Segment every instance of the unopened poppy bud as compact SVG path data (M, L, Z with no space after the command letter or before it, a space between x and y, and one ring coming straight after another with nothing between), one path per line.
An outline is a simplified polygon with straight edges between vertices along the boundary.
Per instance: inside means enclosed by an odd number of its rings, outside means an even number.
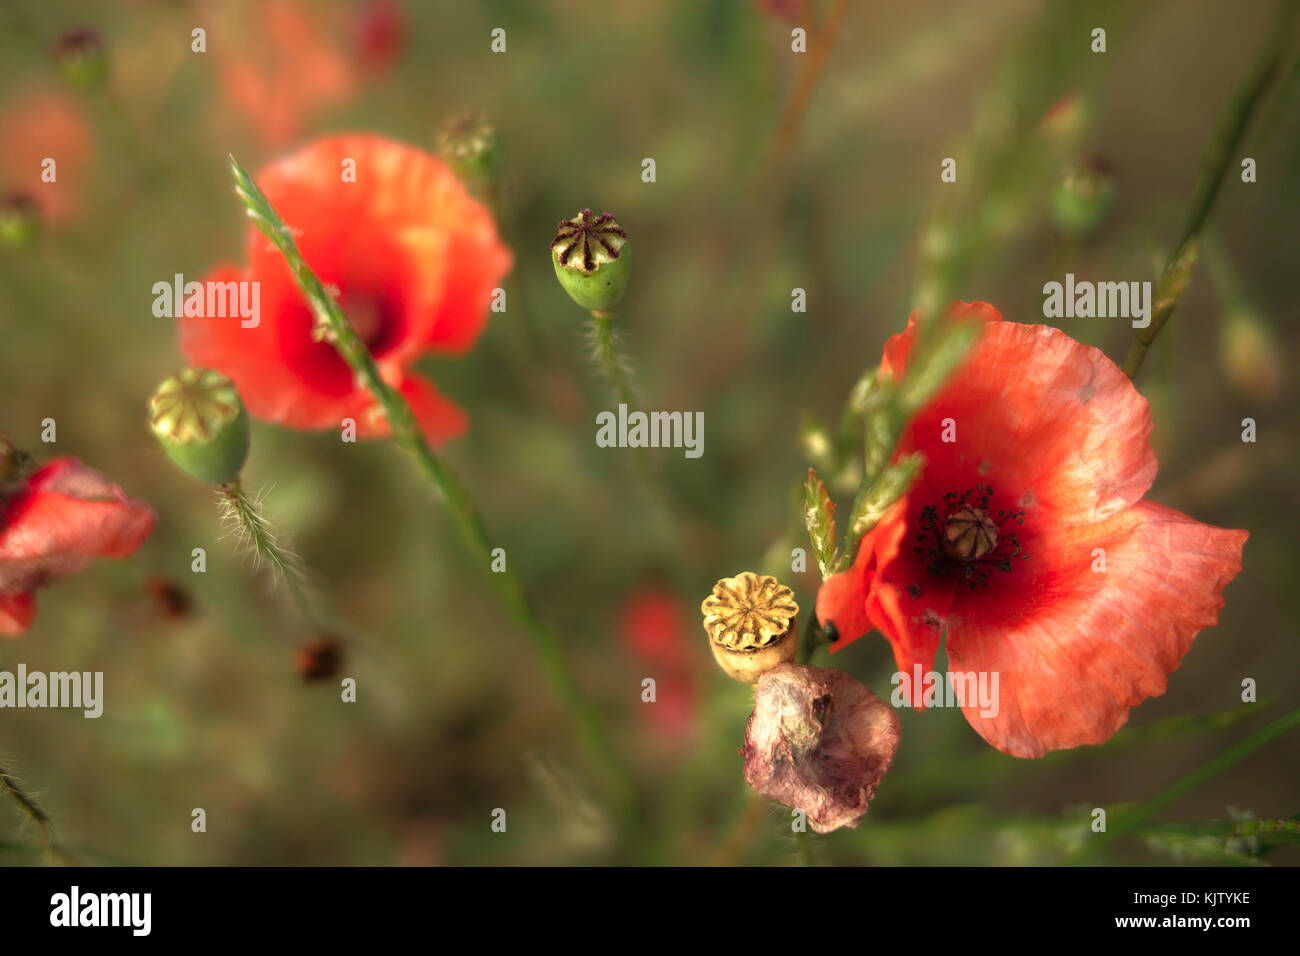
M65 32L57 41L55 47L55 57L59 70L71 82L79 86L97 86L105 80L108 70L107 60L100 34L87 28Z
M1095 156L1068 169L1052 193L1051 212L1053 223L1063 234L1074 237L1083 237L1093 232L1101 225L1116 198L1115 178L1109 164Z
M14 192L8 195L0 203L0 238L6 245L18 247L32 245L40 234L41 224L40 212L35 202L27 194Z
M1225 377L1236 392L1257 401L1266 402L1276 400L1282 391L1285 367L1281 359L1284 351L1269 326L1251 308L1237 307L1231 309L1222 320L1220 328L1220 360Z
M21 483L30 461L25 453L16 448L6 436L0 434L0 495L5 494L5 489Z
M163 382L150 400L150 428L169 458L185 472L202 481L212 484L224 484L235 480L243 466L249 447L249 426L248 417L235 386L228 378L211 369L187 368Z
M590 209L583 209L575 218L559 222L556 235L550 244L554 268L561 285L579 306L593 312L608 312L622 299L630 273L630 250L627 231L618 225L610 212L594 216Z
M724 672L735 679L751 684L757 682L763 673L796 657L798 640L796 623L799 609L791 589L779 583L774 577L743 572L733 577L719 580L701 605L704 626L714 657Z
M504 151L495 127L481 114L466 113L454 117L445 123L438 132L436 144L438 154L460 179L470 184L492 184L497 181L504 163Z

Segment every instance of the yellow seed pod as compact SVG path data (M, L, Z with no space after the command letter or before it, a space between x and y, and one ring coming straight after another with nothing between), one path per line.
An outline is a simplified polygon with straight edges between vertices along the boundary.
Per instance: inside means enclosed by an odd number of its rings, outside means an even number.
M794 660L798 643L796 622L799 610L792 591L771 576L761 576L751 572L742 572L736 576L719 580L701 605L704 625L715 660L730 677L748 683L756 683L762 674L780 664Z

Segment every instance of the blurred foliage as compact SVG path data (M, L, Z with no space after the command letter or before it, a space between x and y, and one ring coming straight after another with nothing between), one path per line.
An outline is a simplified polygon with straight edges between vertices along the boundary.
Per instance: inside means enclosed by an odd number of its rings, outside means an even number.
M949 298L990 300L1010 319L1041 321L1042 285L1065 274L1151 280L1185 219L1202 148L1271 23L1272 3L949 1L850 4L788 148L771 145L804 65L790 50L790 24L743 0L594 5L586 0L394 3L406 26L386 56L365 0L304 3L310 27L280 46L263 21L273 4L144 0L91 6L66 0L0 2L0 136L30 103L68 103L40 110L79 161L60 164L62 204L32 247L0 250L0 428L33 453L75 455L157 509L157 530L132 561L101 563L42 592L33 631L0 647L0 668L103 670L107 710L97 721L64 711L5 711L0 718L0 760L50 812L66 852L87 863L786 863L801 859L785 808L749 799L738 758L749 693L713 669L695 609L717 578L770 563L810 609L818 572L788 573L790 548L803 545L801 420L836 421L852 388L911 310ZM293 649L317 635L223 537L213 493L171 468L144 426L151 389L182 362L171 323L151 315L152 283L242 259L248 226L225 169L229 152L251 169L316 135L364 128L433 150L438 126L468 109L489 116L506 156L497 208L516 255L507 302L471 355L422 363L472 418L471 434L446 449L636 772L643 814L629 833L613 827L570 724L528 645L408 463L391 447L255 424L245 485L292 543L348 630L342 674L357 678L357 703L341 705L335 682L302 684ZM1289 512L1296 497L1295 256L1300 142L1294 66L1247 142L1259 181L1227 181L1212 218L1230 302L1208 272L1197 272L1142 371L1161 468L1152 499L1253 535L1217 627L1202 634L1168 687L1106 745L1022 762L990 750L955 711L902 712L902 748L861 828L806 840L807 858L838 863L1060 863L1088 839L1091 808L1141 804L1300 700L1300 562ZM547 247L557 220L585 207L613 212L636 242L636 268L615 320L649 408L704 411L705 455L596 448L593 418L609 399L585 352L583 317L555 282ZM1112 862L1296 862L1293 820L1300 801L1300 737L1293 732L1235 764L1100 853ZM621 613L647 587L676 597L686 728L667 735L641 700L641 678L668 673L628 650ZM1052 224L1052 192L1085 155L1107 160L1116 194L1105 221L1085 239L1060 235ZM1263 394L1220 356L1220 325L1239 302L1286 361ZM83 26L99 31L109 66L104 84L74 85L50 56L58 35ZM832 659L883 696L894 666L885 642L871 637ZM1121 360L1133 334L1127 323L1073 318L1061 329ZM39 834L0 808L0 861L43 862ZM32 143L0 143L0 190L18 188L33 171L11 165ZM178 618L150 596L155 574L183 588L194 608ZM256 67L269 77L250 103L236 79ZM1278 705L1238 703L1245 676ZM1239 442L1244 416L1259 421L1259 444ZM1090 53L1090 29L1108 28L1108 52ZM940 161L958 158L958 183L940 184ZM40 445L43 418L58 420L58 445ZM189 573L193 547L208 549L207 573ZM208 29L207 53L191 53L191 30ZM192 808L207 810L207 834L190 832ZM507 29L507 53L490 52L492 28ZM508 810L508 833L491 832L493 809ZM790 311L793 288L807 290L807 313ZM656 159L657 182L641 181L642 158ZM1259 823L1222 819L1232 805ZM842 508L845 485L823 474Z

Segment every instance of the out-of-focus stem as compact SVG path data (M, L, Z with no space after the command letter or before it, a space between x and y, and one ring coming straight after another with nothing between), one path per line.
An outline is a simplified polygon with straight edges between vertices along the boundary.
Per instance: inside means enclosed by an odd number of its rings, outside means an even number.
M1198 260L1199 236L1241 143L1250 120L1277 72L1287 44L1291 40L1290 29L1300 5L1296 0L1288 0L1281 7L1279 17L1250 73L1233 97L1203 155L1201 175L1195 190L1190 210L1180 238L1163 269L1153 298L1149 326L1140 330L1128 353L1123 368L1130 379L1136 376L1151 345L1172 314Z
M253 222L282 253L326 337L384 413L396 444L411 456L451 518L466 547L475 555L485 572L491 567L493 541L464 484L429 446L406 399L383 379L371 355L338 305L302 257L289 230L256 184L232 156L231 162L237 190ZM635 791L630 772L608 738L598 713L577 684L556 636L541 623L512 564L505 571L487 575L503 601L533 641L545 673L583 733L584 741L600 769L620 791L618 795L626 811L634 805Z
M847 0L834 0L832 7L809 39L809 50L805 57L794 89L783 113L773 141L771 157L774 162L782 159L790 149L834 43L835 38L848 6Z

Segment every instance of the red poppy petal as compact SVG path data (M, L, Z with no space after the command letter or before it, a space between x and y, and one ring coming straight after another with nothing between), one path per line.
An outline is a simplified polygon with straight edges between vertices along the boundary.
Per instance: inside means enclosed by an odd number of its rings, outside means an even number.
M441 395L432 383L423 377L411 376L403 382L400 391L409 403L426 438L435 447L464 434L468 428L468 417L461 407Z
M1016 756L1035 758L1051 750L1104 742L1126 722L1130 707L1165 691L1168 674L1177 668L1199 630L1217 623L1224 588L1241 569L1246 532L1211 527L1158 504L1142 502L1096 527L1065 529L1040 541L1033 559L1054 570L1017 601L1014 620L994 602L959 604L951 616L947 646L950 671L999 674L998 714L984 717L977 706L963 708L969 722L991 745ZM1105 573L1093 572L1095 547L1105 549Z
M19 592L11 594L0 594L0 635L9 637L21 635L29 629L34 618L36 609L34 596L29 592Z
M868 568L874 564L873 540L881 531L878 525L863 537L853 565L848 570L827 577L819 589L816 602L816 616L822 626L834 625L838 638L831 646L832 651L839 650L868 633L872 628L865 609L866 578Z
M927 570L925 557L914 552L914 535L910 532L919 526L921 509L928 498L921 486L895 507L896 518L879 526L887 530L876 538L876 568L868 574L865 606L868 619L890 642L899 670L909 673L918 662L924 671L931 669L959 582L957 575L936 576Z
M1093 524L1137 502L1153 482L1157 465L1149 440L1151 425L1149 406L1121 370L1099 350L1079 343L1053 327L990 321L967 362L953 375L943 389L910 423L901 447L903 453L919 448L927 454L926 479L932 487L961 493L982 475L997 483L999 495L1033 516L1039 514L1055 523Z
M99 474L71 458L59 458L33 474L25 489L11 501L0 528L0 591L29 590L58 577L79 571L94 557L126 557L135 551L149 534L156 517L148 505L129 499L123 491Z

